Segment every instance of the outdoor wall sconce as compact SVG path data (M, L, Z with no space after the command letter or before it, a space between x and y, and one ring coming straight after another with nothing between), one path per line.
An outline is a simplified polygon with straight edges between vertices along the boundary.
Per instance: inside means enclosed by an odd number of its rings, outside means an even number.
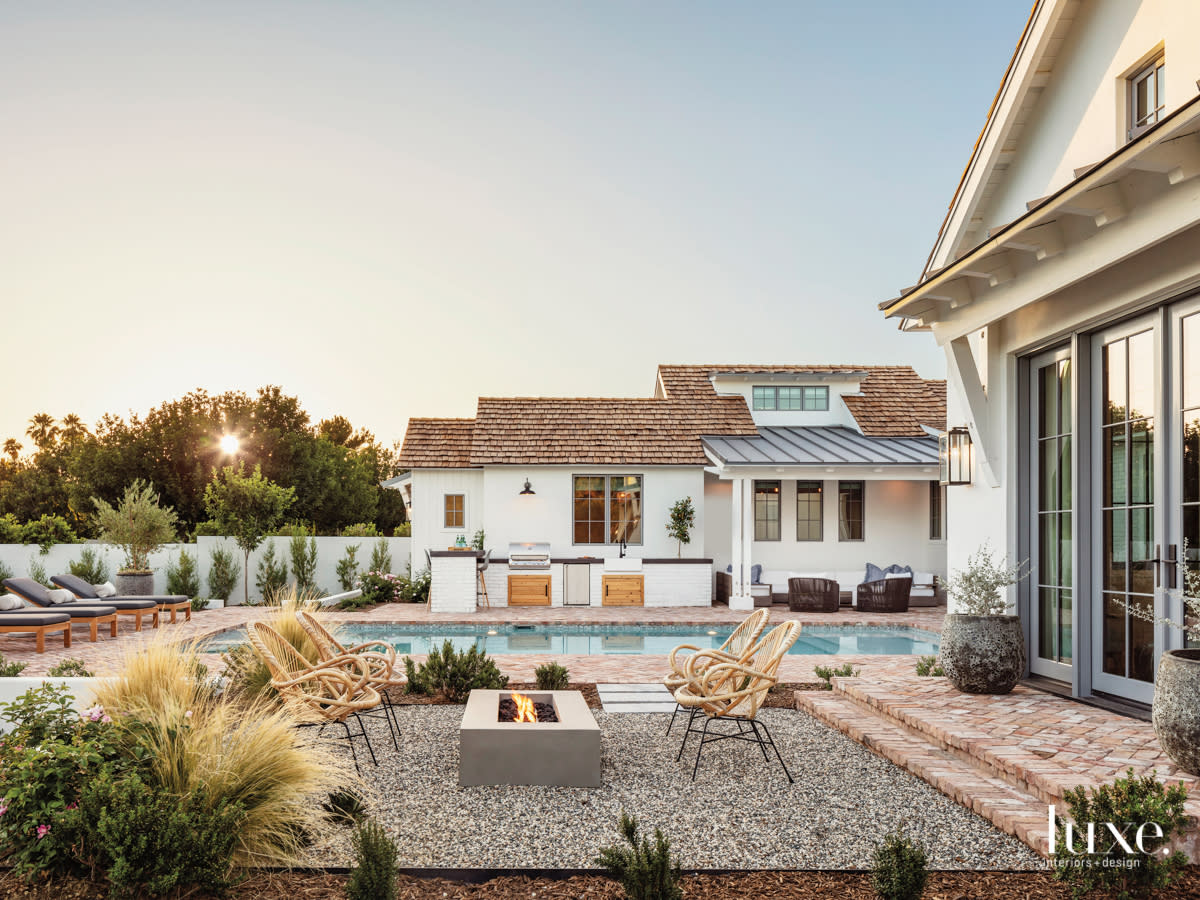
M519 494L520 496L529 495L535 495L535 491L532 489L530 480L526 477L523 490Z
M939 484L944 485L965 485L971 483L972 461L972 443L968 427L959 426L939 435L939 455L940 471Z

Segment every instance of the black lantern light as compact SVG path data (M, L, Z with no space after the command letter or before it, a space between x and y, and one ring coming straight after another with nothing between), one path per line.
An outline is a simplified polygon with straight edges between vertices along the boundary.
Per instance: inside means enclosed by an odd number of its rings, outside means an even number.
M939 437L939 452L940 474L939 481L941 485L963 485L971 483L972 463L972 443L968 427L959 426L942 433Z
M535 491L532 489L530 480L526 478L523 489L520 493L521 496L528 495L535 495Z

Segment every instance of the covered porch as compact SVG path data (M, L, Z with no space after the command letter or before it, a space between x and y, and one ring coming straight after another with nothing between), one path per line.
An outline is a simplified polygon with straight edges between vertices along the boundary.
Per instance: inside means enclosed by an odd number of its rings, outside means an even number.
M787 600L788 577L817 576L837 581L844 601L854 602L855 590L864 579L867 564L909 566L913 572L940 579L946 576L944 489L937 482L937 439L931 435L916 437L868 437L843 425L800 427L760 427L758 435L706 437L702 441L711 465L705 470L706 554L713 557L720 587L724 574L730 608L741 609Z

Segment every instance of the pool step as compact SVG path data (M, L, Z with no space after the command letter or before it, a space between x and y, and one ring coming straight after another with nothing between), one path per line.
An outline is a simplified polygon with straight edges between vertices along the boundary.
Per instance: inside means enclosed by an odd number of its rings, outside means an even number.
M632 684L596 684L604 711L618 713L673 713L675 706L674 699L662 683L634 683Z

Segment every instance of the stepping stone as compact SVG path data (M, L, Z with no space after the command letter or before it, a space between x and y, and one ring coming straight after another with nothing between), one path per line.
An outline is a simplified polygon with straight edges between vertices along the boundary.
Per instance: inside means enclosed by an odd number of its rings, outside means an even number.
M626 703L603 703L603 711L613 713L673 713L675 706L673 702L665 703L638 703L634 704Z
M674 712L675 704L669 691L661 683L646 683L644 684L601 684L597 686L604 711L626 713L649 713Z
M597 684L597 690L601 693L616 691L623 692L668 693L666 687L660 683L629 683L627 684Z

